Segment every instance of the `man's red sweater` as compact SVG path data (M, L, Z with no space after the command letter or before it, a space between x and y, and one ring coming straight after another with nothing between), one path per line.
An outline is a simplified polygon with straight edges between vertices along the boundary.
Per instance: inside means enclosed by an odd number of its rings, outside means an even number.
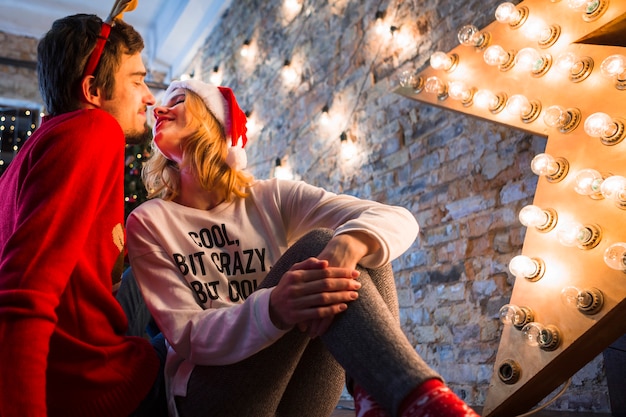
M124 138L121 128L112 116L102 110L80 110L45 120L21 149L0 180L0 417L89 416L107 417L128 416L139 404L150 389L158 371L158 359L149 342L141 338L126 337L127 319L112 293L112 282L120 279L125 241L123 200Z

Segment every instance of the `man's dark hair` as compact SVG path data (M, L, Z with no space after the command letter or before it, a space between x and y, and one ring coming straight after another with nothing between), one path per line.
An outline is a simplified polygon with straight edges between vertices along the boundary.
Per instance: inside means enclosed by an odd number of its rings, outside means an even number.
M51 28L38 44L38 52L37 67L40 92L48 113L53 116L79 109L80 104L79 95L84 70L88 59L95 47L103 22L97 15L78 14L62 18L54 22ZM114 73L119 67L123 53L132 55L143 50L144 44L142 37L133 27L117 19L114 23L98 64L93 75L95 76L94 88L102 88L106 99L110 98L114 89Z

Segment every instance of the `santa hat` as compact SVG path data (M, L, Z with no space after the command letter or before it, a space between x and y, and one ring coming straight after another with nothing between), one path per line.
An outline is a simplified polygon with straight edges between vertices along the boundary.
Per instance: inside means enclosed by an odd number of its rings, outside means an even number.
M247 158L244 148L247 142L246 131L247 133L246 123L247 119L245 113L241 110L231 89L227 87L217 86L194 79L175 81L171 83L165 93L166 98L174 89L181 88L192 91L201 98L209 110L220 124L225 132L227 142L229 143L228 154L226 160L229 166L237 170L243 170L247 165Z

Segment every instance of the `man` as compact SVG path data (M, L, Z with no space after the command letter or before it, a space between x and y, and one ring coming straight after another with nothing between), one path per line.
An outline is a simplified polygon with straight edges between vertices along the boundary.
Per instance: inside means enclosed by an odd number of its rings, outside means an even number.
M93 15L75 15L57 20L38 45L38 73L41 93L48 112L41 125L23 147L0 179L2 194L0 205L0 417L53 416L119 416L138 415L143 406L156 404L149 396L159 373L159 359L146 339L125 336L128 322L112 291L121 278L125 242L123 194L124 140L134 141L146 135L146 110L155 101L144 81L146 70L141 59L142 37L131 27L115 17L104 21Z

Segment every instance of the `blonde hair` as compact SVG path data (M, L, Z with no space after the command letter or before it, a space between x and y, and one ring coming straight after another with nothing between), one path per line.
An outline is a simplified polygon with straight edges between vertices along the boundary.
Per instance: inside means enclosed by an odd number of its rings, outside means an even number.
M231 168L225 161L228 151L228 146L223 128L212 113L208 109L202 99L193 91L186 89L186 96L183 104L188 115L188 125L194 128L195 133L183 140L181 145L183 156L183 160L180 167L165 157L152 141L152 155L142 169L142 178L148 193L148 198L158 197L171 202L180 192L180 168L187 168L194 172L203 189L221 194L220 197L226 201L231 201L234 196L245 198L248 194L246 190L254 180L251 174Z

